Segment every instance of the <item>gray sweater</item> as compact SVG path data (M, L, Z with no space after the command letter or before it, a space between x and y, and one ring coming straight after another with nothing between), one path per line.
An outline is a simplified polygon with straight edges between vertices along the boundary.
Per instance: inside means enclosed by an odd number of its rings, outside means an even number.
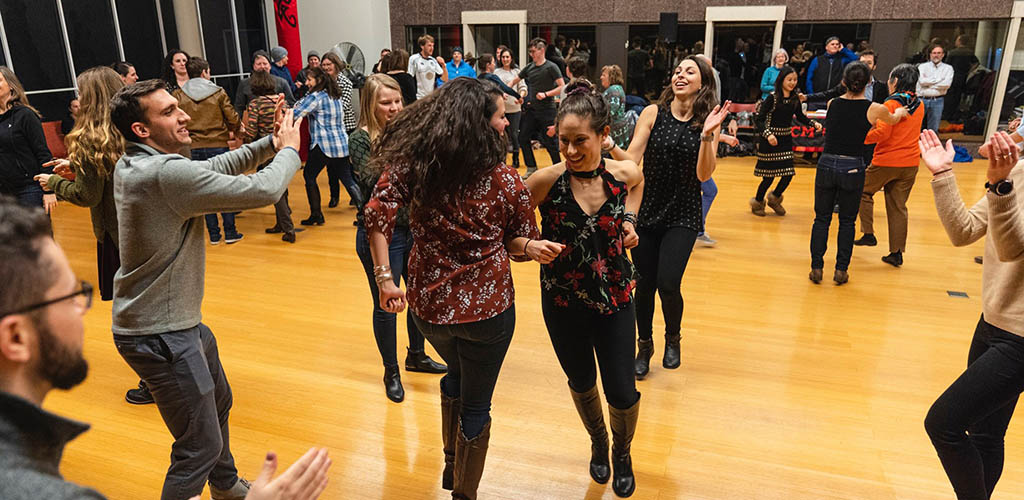
M205 227L201 216L209 213L230 212L256 208L276 203L301 165L295 149L286 148L274 155L270 136L207 161L193 161L177 154L163 154L145 145L129 142L126 153L117 163L114 174L114 199L117 208L121 265L114 278L113 333L121 335L145 335L171 332L194 327L200 323L205 273ZM275 158L267 167L252 175L240 175L271 158Z

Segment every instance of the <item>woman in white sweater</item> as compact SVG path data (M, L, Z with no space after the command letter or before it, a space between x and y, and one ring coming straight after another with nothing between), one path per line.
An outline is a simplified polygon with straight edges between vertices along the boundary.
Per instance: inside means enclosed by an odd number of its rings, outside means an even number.
M506 84L513 88L523 96L527 91L525 81L520 81L515 85L511 84L519 76L519 69L513 58L509 48L499 48L498 54L499 66L492 72ZM521 104L515 99L510 96L505 96L506 116L509 122L506 132L507 137L512 138L510 142L512 149L514 169L519 167L519 145L517 140L521 116Z
M1018 165L1018 150L1006 132L999 132L981 150L990 157L986 186L989 192L969 209L961 199L952 168L954 153L952 141L942 144L934 132L926 129L921 135L920 145L924 162L933 175L932 187L939 216L954 246L966 246L986 236L982 281L982 315L977 325L968 355L968 367L934 403L925 420L925 427L959 500L990 498L1003 469L1004 437L1019 396L1024 389L1024 242L1024 197L1016 193L1024 183L1024 167Z

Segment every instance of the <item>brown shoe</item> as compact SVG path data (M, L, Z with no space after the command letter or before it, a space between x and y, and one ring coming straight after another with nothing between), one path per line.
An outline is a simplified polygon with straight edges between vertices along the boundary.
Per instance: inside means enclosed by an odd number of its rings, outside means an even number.
M820 284L823 278L823 269L811 269L809 275L809 279L816 284Z
M638 418L639 404L639 398L629 409L619 409L609 406L609 417L613 440L612 454L613 472L614 477L612 483L613 490L616 495L623 498L631 496L635 490L635 479L632 469L630 450L631 442L634 435Z
M759 201L755 198L751 198L749 201L752 213L757 216L763 217L766 216L765 210L766 202L764 201Z
M442 391L441 398L442 432L444 459L445 466L442 475L442 488L446 490L452 490L454 486L454 470L456 446L456 436L459 432L458 424L461 411L461 399L447 397Z
M476 500L478 487L483 473L489 441L490 420L483 428L480 434L471 439L467 438L463 433L460 425L457 435L454 474L454 487L452 491L452 498L462 500Z
M596 384L591 389L582 393L575 392L570 388L571 395L584 426L590 436L592 444L592 455L590 460L589 471L594 481L600 484L606 484L610 477L609 448L609 439L603 416L603 407Z
M836 269L835 271L833 279L836 285L842 285L848 282L849 278L848 272Z
M773 192L769 192L766 196L766 203L777 215L782 216L786 215L786 209L781 205L784 196L775 196Z

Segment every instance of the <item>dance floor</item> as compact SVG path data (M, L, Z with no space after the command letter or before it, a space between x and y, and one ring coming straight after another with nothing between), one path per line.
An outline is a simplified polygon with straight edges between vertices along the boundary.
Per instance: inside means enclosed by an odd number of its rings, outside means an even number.
M971 337L981 310L981 241L967 248L952 248L937 218L927 172L923 167L909 202L910 233L904 268L896 269L878 260L888 252L883 194L876 195L877 247L856 247L847 286L833 286L835 222L826 261L826 281L817 286L807 280L814 169L800 167L785 200L789 215L758 218L750 214L747 202L756 187L752 158L722 158L714 176L720 190L707 222L717 248L695 248L682 284L685 301L681 369L663 370L660 310L655 317L656 351L651 375L637 386L642 394L640 420L632 450L638 499L952 499L954 495L922 426L929 405L964 368ZM254 479L267 450L276 450L287 465L312 446L327 446L334 460L326 499L442 499L450 495L439 487L442 466L438 376L402 372L407 399L399 405L384 398L383 371L371 330L371 297L355 249L354 209L343 206L326 210L326 225L304 231L293 246L262 230L274 224L273 207L243 212L237 222L246 239L236 245L208 247L204 321L217 335L221 358L234 391L230 442L240 473ZM588 477L589 441L576 413L541 319L537 263L513 264L517 296L517 329L494 396L492 437L480 499L614 499L610 485L598 485ZM113 499L157 499L172 441L155 407L129 405L122 396L138 379L116 352L110 334L110 303L97 301L86 317L85 354L92 364L88 381L71 392L51 392L46 408L93 424L91 430L68 446L62 471L69 480L89 485ZM80 276L95 282L95 246L88 210L61 203L54 217L56 235ZM1007 439L1006 472L993 498L1024 499L1024 430L1012 424ZM962 192L971 204L983 194L986 161L956 165ZM290 193L296 221L309 215L300 176L293 178ZM403 315L399 324L399 350L406 346Z

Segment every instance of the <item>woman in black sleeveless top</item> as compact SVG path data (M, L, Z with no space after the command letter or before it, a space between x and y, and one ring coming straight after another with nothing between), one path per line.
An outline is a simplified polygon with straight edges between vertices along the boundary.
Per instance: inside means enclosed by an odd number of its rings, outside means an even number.
M588 80L576 80L567 87L567 97L561 104L556 119L560 149L567 161L539 171L527 179L533 205L540 207L543 239L564 245L562 252L550 262L541 266L542 305L545 322L557 357L566 375L573 400L592 442L590 473L595 482L603 484L609 480L609 446L600 397L596 384L598 368L608 406L613 440L614 493L622 498L630 496L635 488L630 455L630 445L637 422L640 395L633 372L635 317L633 305L634 269L624 250L636 246L638 237L634 226L643 191L643 174L633 161L604 160L601 155L602 140L609 137L611 120L608 104Z
M674 70L670 85L663 91L659 103L648 106L640 115L629 148L625 151L608 141L603 144L616 160L644 161L643 170L647 185L639 211L637 229L641 241L631 253L639 275L636 292L638 351L635 363L635 374L639 380L647 375L653 351L654 292L660 296L666 329L663 367L673 369L680 365L679 347L683 300L680 291L681 280L697 235L703 230L701 182L710 178L715 168L717 144L720 126L727 114L729 101L718 107L713 70L706 62L692 55L683 60Z
M885 106L865 99L864 90L870 77L870 71L864 63L854 61L845 68L843 82L847 90L845 94L829 102L825 127L826 131L824 151L818 163L815 184L815 217L811 234L811 271L808 278L815 283L820 283L823 277L824 257L834 206L839 205L839 226L835 272L833 278L838 286L848 282L848 267L852 256L856 217L858 213L866 166L863 161L864 139L874 123L880 120L890 124L897 123L906 116L906 108L899 108L891 114Z

